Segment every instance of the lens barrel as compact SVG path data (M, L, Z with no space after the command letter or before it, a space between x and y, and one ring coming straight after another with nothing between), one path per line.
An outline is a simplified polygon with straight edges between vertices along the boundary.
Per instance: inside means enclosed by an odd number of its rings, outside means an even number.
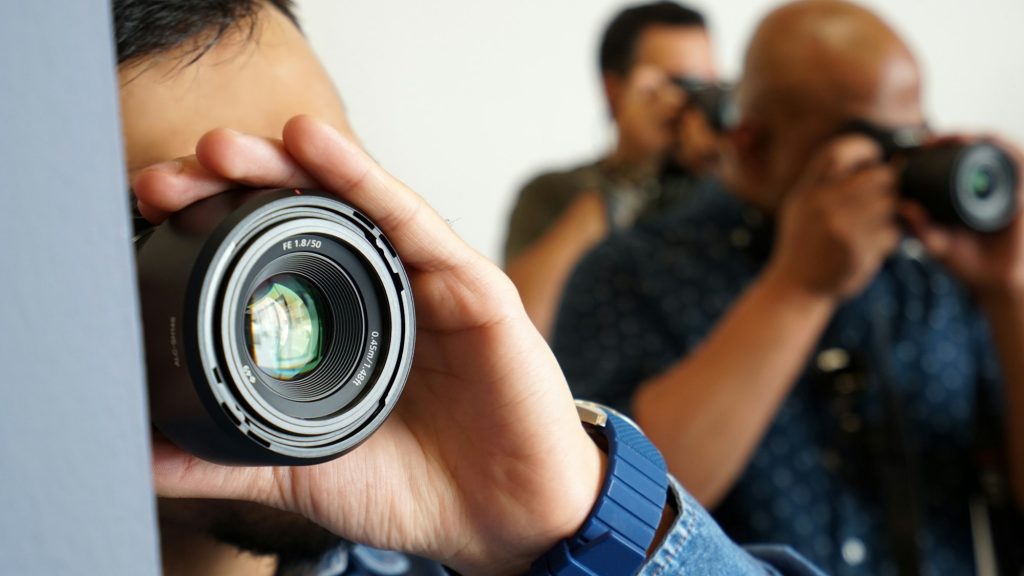
M899 189L902 196L917 201L935 221L948 225L961 226L982 233L997 232L1006 228L1016 217L1018 206L1017 194L1019 167L1011 155L996 144L985 142L966 143L960 142L930 143L932 133L924 126L910 126L895 128L887 128L864 119L853 119L840 130L840 134L862 134L872 139L880 146L885 162L894 160L903 167L899 177Z
M151 421L176 445L208 461L250 465L314 464L334 458L357 446L383 423L401 394L412 363L415 335L414 306L409 282L399 258L382 232L357 210L324 193L310 190L278 189L221 194L193 204L137 240L137 261L146 345Z
M901 191L904 196L918 201L936 221L950 225L960 225L979 232L995 232L1003 229L1013 220L1017 210L1017 166L1008 154L997 146L987 143L950 143L941 145L920 147L908 154L900 180Z

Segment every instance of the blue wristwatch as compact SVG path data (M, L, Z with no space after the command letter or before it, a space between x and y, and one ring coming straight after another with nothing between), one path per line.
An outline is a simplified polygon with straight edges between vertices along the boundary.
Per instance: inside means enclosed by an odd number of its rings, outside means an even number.
M582 423L600 444L602 437L607 445L607 474L595 506L578 532L572 537L562 541L532 564L530 574L536 576L629 576L637 573L643 564L660 524L667 496L668 480L666 465L661 455L631 420L612 409L591 402L576 401Z

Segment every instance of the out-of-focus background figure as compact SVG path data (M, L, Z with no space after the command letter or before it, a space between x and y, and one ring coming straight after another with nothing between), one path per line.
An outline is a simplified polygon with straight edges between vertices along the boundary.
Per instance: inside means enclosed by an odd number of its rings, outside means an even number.
M568 284L552 345L577 396L595 398L631 413L663 452L672 469L739 542L782 541L834 574L973 574L978 549L969 509L978 492L981 454L1005 464L1003 477L1019 508L1024 498L1024 220L1018 215L1008 228L989 234L936 225L920 206L901 197L903 165L884 157L881 137L864 135L865 124L887 133L926 130L920 69L908 46L888 24L863 7L836 0L804 0L774 10L762 21L750 42L737 95L738 121L728 134L722 180L670 212L607 240L584 258ZM1020 196L1019 179L1007 197ZM1020 164L1019 151L1004 145Z
M718 140L699 109L687 102L688 96L679 85L682 81L698 85L715 82L717 76L704 17L695 10L667 0L628 8L614 17L603 34L598 58L609 114L616 128L616 141L602 158L569 169L544 173L532 179L520 193L510 216L504 254L507 273L517 285L529 314L542 333L548 334L566 277L581 255L611 231L629 228L642 214L662 210L678 201L686 186L679 181L707 175L715 169L718 159Z
M525 2L499 12L490 4L460 0L421 4L389 0L359 5L358 14L331 0L299 0L306 33L344 94L349 116L370 151L428 199L473 246L495 261L502 261L509 217L527 175L605 157L620 142L606 102L606 84L593 61L610 21L635 1ZM834 450L795 451L793 437L728 442L729 450L714 450L731 436L720 413L703 409L697 418L674 413L675 424L706 431L696 436L711 453L694 458L695 466L679 472L707 503L718 503L720 517L728 521L729 491L749 477L757 480L734 508L750 516L735 516L760 533L786 530L802 549L814 549L838 574L874 571L893 541L877 511L852 514L859 501L833 489L857 460ZM915 101L934 132L1000 133L1024 142L1023 75L1014 73L1024 40L1018 29L1024 18L1024 4L1002 0L959 1L862 0L914 48L914 71L927 87L927 99ZM949 379L993 380L994 353L982 345L985 330L975 328L934 338L897 329L871 349L890 348L901 384L907 366L916 366L941 385L920 388L908 412L935 425L922 441L926 446L922 475L931 483L920 495L922 506L951 495L958 500L975 467L967 465L971 422L986 421L971 415L979 402ZM650 376L698 347L700 330L708 331L737 298L732 276L702 270L698 289L679 283L662 289L675 292L671 307L654 308L626 299L584 310L596 318L617 323L613 335L596 330L566 331L582 345L602 345L612 351L589 369L644 351L643 370ZM777 245L757 242L772 235L770 218L745 211L737 221L676 221L676 237L694 236L692 249L706 259L723 259L745 245L749 255L731 264L743 273L758 272ZM692 7L712 22L716 77L740 79L743 52L758 21L783 2L776 0L695 1ZM841 345L826 349L829 339L861 334L875 304L832 316L854 327L830 328L810 341L791 377L797 379L805 368L832 383L814 390L854 390L848 400L864 398L848 380L847 373L863 373L864 358ZM959 570L963 565L964 508L957 503L954 522L936 518L920 541L928 563L950 561L933 570ZM760 367L746 387L731 388L739 401L756 404L773 367L754 358L763 346L744 346L726 353L730 367ZM568 246L591 245L612 230L600 195L581 195L580 220L604 224L565 241ZM651 282L628 273L610 281L575 284L569 291L604 298ZM812 405L817 417L831 415L853 436L864 432L864 421L830 400ZM754 407L763 420L746 423L763 431L775 416L798 421L802 415L777 398ZM644 266L680 271L688 264L674 250L660 249L635 255ZM798 333L781 322L741 323L743 332L767 331L771 346ZM936 330L952 320L947 312L921 316L921 304L908 301L904 312ZM792 167L811 153L786 144L767 165ZM780 190L780 175L747 166L743 172L764 175L757 180L761 191ZM840 130L830 117L806 124L821 132L822 144ZM961 285L951 281L943 299L963 298L965 319L972 306ZM865 60L892 45L867 42L856 49ZM896 256L912 260L923 251L912 243L896 248ZM822 428L808 425L801 433L814 441L831 441ZM738 166L738 147L729 144L723 163ZM729 139L735 143L765 130L740 130ZM821 270L840 260L816 256L810 258ZM731 389L720 380L707 378L706 388ZM933 250L949 238L928 233ZM813 311L803 306L793 316L807 321ZM871 295L879 280L861 278ZM892 118L873 118L873 123L892 128ZM731 415L737 405L725 402L718 409ZM737 189L736 170L723 187ZM616 402L628 407L632 394L625 392ZM830 32L841 35L847 27L830 24ZM824 57L816 44L804 52ZM704 200L702 193L689 197L699 207ZM827 501L824 508L810 508L810 501ZM714 471L725 460L732 472ZM815 246L804 234L796 244ZM783 64L779 80L794 71ZM538 266L540 275L554 277L551 270ZM764 464L759 475L743 471ZM722 184L706 187L721 196ZM915 299L921 286L908 284ZM783 310L781 298L768 303ZM542 328L552 324L533 315ZM735 523L730 532L745 537ZM663 345L663 356L649 352ZM685 331L671 329L682 321Z
M404 0L379 0L352 5L331 0L298 0L296 8L310 43L343 94L348 116L373 156L428 199L472 246L496 262L502 261L509 215L525 182L531 175L601 157L611 149L616 137L606 103L597 59L604 30L618 13L645 0L522 0L513 6L466 0L417 3ZM888 20L915 47L928 88L926 105L932 127L938 130L998 131L1024 142L1024 120L1019 103L1024 100L1024 75L1015 74L1024 45L1018 24L1024 20L1024 3L1004 0L866 0L862 3ZM678 0L705 15L720 79L734 81L739 77L743 51L757 22L782 0Z

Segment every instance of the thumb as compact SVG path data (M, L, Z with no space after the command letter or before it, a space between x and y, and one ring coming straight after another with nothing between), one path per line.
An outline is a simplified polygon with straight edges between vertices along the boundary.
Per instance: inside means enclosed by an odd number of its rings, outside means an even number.
M882 151L879 145L868 137L857 134L846 134L834 139L812 158L810 165L804 173L806 177L818 182L839 180L847 177L857 171L880 161L882 157Z
M220 465L205 461L180 449L155 432L152 444L153 457L152 466L156 491L159 496L175 498L190 498L248 500L278 506L283 504L280 494L288 492L273 489L280 484L279 479L287 477L283 469L267 467L244 467Z

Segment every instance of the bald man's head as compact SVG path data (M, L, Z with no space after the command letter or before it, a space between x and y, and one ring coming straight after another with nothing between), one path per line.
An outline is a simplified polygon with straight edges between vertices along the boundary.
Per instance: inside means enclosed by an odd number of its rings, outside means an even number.
M870 11L842 0L802 0L784 6L770 13L759 25L747 49L738 99L742 127L739 146L749 148L738 152L740 163L735 167L740 181L768 182L770 187L783 188L790 186L816 148L850 120L860 117L884 126L920 125L923 121L920 98L920 74L912 53L892 28ZM762 191L777 198L784 190ZM742 130L747 130L750 142L742 143Z

